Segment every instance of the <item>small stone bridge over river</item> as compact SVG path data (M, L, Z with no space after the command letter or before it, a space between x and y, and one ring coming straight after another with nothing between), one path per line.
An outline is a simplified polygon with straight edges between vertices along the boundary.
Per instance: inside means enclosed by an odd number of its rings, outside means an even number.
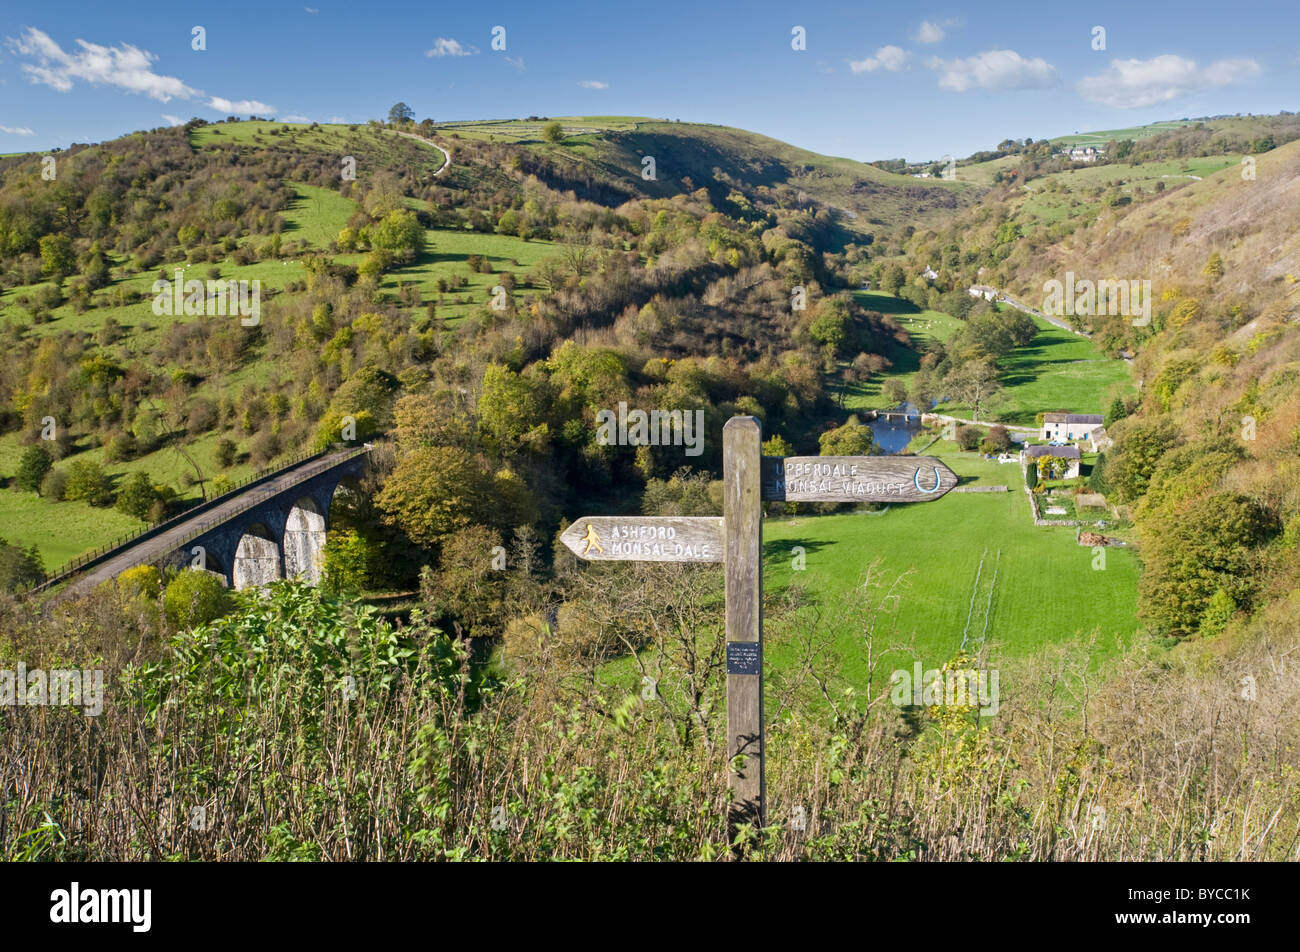
M58 597L85 593L134 566L145 564L202 567L223 577L228 586L238 589L261 585L277 579L296 576L318 582L333 496L344 480L358 480L365 473L369 446L322 453L258 478L244 486L202 504L52 578L42 588L69 582Z

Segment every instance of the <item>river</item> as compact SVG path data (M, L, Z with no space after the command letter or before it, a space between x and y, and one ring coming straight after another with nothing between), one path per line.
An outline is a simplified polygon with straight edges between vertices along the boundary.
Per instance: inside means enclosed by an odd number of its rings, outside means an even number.
M896 454L902 452L921 429L919 421L920 410L910 403L905 403L886 412L893 413L908 413L911 417L911 421L887 420L882 418L871 421L869 425L873 435L874 444L885 454Z

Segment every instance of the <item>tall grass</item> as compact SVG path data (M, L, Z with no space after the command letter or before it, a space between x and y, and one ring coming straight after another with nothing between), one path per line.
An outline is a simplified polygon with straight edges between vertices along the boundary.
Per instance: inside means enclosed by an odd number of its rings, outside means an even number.
M595 669L543 659L527 674L490 676L471 660L471 650L418 617L393 628L364 606L334 601L295 583L277 583L264 598L245 594L235 614L160 642L152 640L153 607L130 595L102 592L64 617L25 619L7 605L0 620L13 635L0 658L53 668L98 658L108 670L106 708L97 718L66 708L11 708L0 715L0 856L7 860L706 860L733 857L722 820L727 799L723 711L706 708L707 735L679 731L679 696L650 700L594 677ZM804 644L787 667L768 674L768 826L743 833L739 850L751 859L984 860L1294 860L1300 852L1300 801L1295 752L1300 677L1284 662L1292 620L1276 616L1229 656L1175 659L1132 648L1101 677L1087 665L1088 644L1058 645L1002 668L999 713L982 719L970 708L895 708L879 660L888 611L883 589L867 578L856 599L829 610L807 605L773 606L771 625ZM818 646L846 623L859 629L873 688L857 694L840 681ZM1253 701L1238 686L1243 670L1254 672ZM722 677L711 667L695 677Z

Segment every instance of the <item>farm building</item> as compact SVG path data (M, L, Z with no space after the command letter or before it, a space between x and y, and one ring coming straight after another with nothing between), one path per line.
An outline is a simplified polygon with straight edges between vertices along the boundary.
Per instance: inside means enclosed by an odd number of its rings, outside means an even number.
M1102 415L1058 413L1045 413L1040 439L1061 441L1088 440L1092 439L1094 431L1104 429L1104 420Z
M1073 478L1078 476L1080 472L1081 453L1079 447L1074 445L1066 446L1055 446L1048 445L1026 447L1021 453L1021 460L1036 466L1039 457L1050 456L1065 459L1067 463L1067 468L1062 478Z
M996 289L987 285L975 285L968 288L968 294L974 297L982 297L986 300L991 301L996 299L998 293Z

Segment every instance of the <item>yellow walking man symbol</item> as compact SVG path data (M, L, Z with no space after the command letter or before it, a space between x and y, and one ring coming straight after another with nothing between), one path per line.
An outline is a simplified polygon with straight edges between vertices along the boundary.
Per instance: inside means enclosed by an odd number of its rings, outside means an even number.
M601 547L599 538L592 524L588 523L586 526L586 534L583 539L586 544L582 554L585 557L594 546L596 550L602 553L604 552L603 547Z

